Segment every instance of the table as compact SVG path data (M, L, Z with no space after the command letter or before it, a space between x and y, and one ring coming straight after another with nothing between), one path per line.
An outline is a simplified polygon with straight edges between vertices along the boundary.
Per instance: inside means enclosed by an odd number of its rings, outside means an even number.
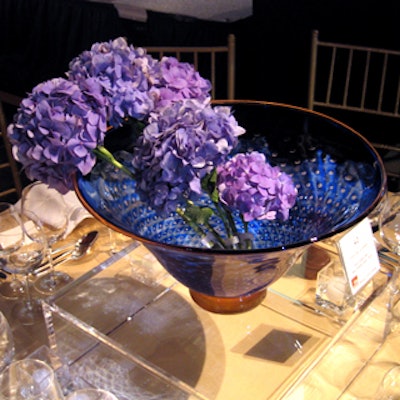
M379 381L370 379L371 371L385 371L387 366L400 361L394 349L399 339L394 337L386 340L388 288L361 308L343 319L312 307L316 281L304 279L304 267L301 257L288 273L269 288L267 297L260 306L248 312L234 315L223 315L206 312L193 302L187 289L171 277L142 245L126 237L120 244L119 250L110 256L108 229L92 219L87 219L80 224L67 241L93 229L99 230L100 235L91 252L85 259L64 264L62 268L75 278L74 282L44 301L46 322L27 327L20 326L17 321L11 321L16 340L17 357L35 356L46 357L58 370L65 385L81 380L86 384L102 386L112 390L123 399L146 398L150 393L154 398L177 399L309 399L355 399ZM1 301L0 308L9 317L12 303ZM332 262L338 262L337 255L331 251Z

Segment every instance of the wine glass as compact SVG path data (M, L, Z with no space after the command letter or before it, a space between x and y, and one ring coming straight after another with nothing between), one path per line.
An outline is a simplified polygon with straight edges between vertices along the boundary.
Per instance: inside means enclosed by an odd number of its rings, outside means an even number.
M36 224L34 217L30 218L28 214L22 215L13 208L9 210L9 218L8 222L9 230L7 247L8 251L0 256L1 263L4 270L11 273L18 274L23 276L24 288L25 297L19 302L15 304L12 310L12 316L21 323L25 325L30 325L42 317L41 305L31 297L30 286L28 275L34 271L43 261L47 253L47 242L40 226Z
M390 331L393 332L395 331L400 332L400 264L400 192L398 193L391 193L386 196L383 207L378 219L379 225L379 232L383 245L392 253L394 259L398 256L398 262L392 262L391 265L393 271L389 286L391 293L389 306L389 310L391 314L391 322Z
M59 384L52 368L43 361L35 359L23 359L11 363L4 371L0 379L0 398L3 400L27 399L32 400L61 400L64 398Z
M395 400L400 398L400 364L391 368L385 375L381 383L377 393L377 399L384 400Z
M21 200L21 209L23 214L33 212L37 217L37 222L41 227L47 239L48 245L48 252L49 272L37 279L34 284L37 291L44 294L52 294L61 287L73 280L68 274L62 271L56 271L53 262L53 254L52 247L58 240L62 239L68 227L68 219L67 208L62 195L57 190L46 187L40 182L35 182L24 188Z
M400 192L396 192L398 193L387 194L380 214L378 219L380 236L382 240L384 245L392 252L400 257Z
M14 217L10 213L14 206L12 204L4 202L0 202L0 255L5 254L9 251L13 251L8 247L9 238L10 234L9 229L13 226L15 222ZM24 285L18 278L16 274L11 274L11 280L4 282L0 285L0 293L4 298L11 299L17 299L23 296ZM2 269L1 257L0 259L0 266Z
M2 312L0 310L0 372L10 364L14 357L15 353L15 349L13 337L10 325L9 325L8 321Z

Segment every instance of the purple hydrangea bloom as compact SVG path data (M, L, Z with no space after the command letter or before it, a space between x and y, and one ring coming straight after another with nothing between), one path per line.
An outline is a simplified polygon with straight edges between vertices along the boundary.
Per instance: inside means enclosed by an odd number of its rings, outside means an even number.
M70 80L78 82L89 77L97 77L102 85L104 97L108 100L108 123L115 127L120 126L124 118L131 117L140 120L144 119L154 107L154 99L157 95L157 91L153 90L150 80L154 73L153 69L157 63L144 49L131 47L124 38L120 37L112 41L93 44L90 51L85 51L71 61L67 75Z
M40 84L35 87L30 95L22 101L13 122L8 128L8 136L13 147L13 152L15 159L23 164L27 175L32 180L37 179L64 193L73 188L71 176L77 170L81 171L84 175L89 173L97 160L92 151L97 145L103 143L106 126L106 111L104 99L101 93L101 86L96 79L88 79L81 82L81 86L62 78L56 78Z
M295 203L297 195L297 190L290 176L281 171L279 167L273 167L267 163L264 153L252 152L245 154L238 154L224 164L217 167L217 186L221 202L225 204L232 210L238 210L241 214L246 222L265 219L272 220L279 218L286 220L289 216L289 211Z
M182 62L173 57L164 57L156 65L154 71L154 86L159 89L159 95L157 103L157 107L162 107L167 105L172 101L179 101L185 99L195 99L201 102L209 103L211 99L210 95L211 85L210 81L201 77L191 64Z
M135 148L132 162L137 176L137 187L141 198L160 213L164 215L176 210L177 206L186 199L195 200L201 193L201 179L217 165L225 161L228 155L238 142L238 136L245 132L232 115L230 107L213 107L193 100L187 100L171 104L150 116L149 122Z

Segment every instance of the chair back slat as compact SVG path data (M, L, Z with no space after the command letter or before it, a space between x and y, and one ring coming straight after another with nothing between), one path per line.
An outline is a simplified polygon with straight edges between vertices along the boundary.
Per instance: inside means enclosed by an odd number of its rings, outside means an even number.
M376 139L370 140L375 148L385 152L379 151L382 157L389 177L394 177L397 181L395 190L400 190L400 124L395 122L400 116L400 51L356 45L323 41L319 40L319 32L315 29L312 33L307 107L312 110L318 108L336 110L350 113L351 117L347 117L347 122L352 126L351 120L355 120L353 112L364 118L366 114L378 118L379 132L374 132ZM395 126L399 125L393 132L384 133L387 123L387 117ZM333 116L337 117L337 113L329 112Z
M204 78L209 79L212 85L212 90L211 94L214 99L234 99L235 95L235 51L236 47L234 34L228 35L227 44L223 46L149 46L145 47L148 53L158 58L166 56L175 56L179 61L191 63L194 67ZM224 77L224 82L220 83L222 77Z
M4 108L6 104L17 107L22 99L17 96L0 91L0 127L1 147L3 150L0 156L0 177L1 175L0 184L0 201L10 202L13 203L20 198L22 191L22 183L20 173L20 168L12 154L12 148L7 136L7 120Z
M400 75L400 51L362 46L320 41L318 31L313 31L312 40L310 67L310 75L308 99L308 108L312 109L316 106L351 110L385 116L400 117L399 110L399 98L398 83ZM353 78L362 77L361 81Z

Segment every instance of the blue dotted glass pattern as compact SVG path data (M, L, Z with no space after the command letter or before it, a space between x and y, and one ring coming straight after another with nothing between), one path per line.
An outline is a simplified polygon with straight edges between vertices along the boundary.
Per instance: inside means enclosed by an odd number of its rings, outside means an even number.
M371 213L378 204L386 189L386 181L382 161L369 143L359 134L345 125L324 115L303 109L276 103L227 101L221 103L232 106L237 120L246 130L236 151L241 152L255 150L265 153L270 163L278 166L292 177L298 189L298 197L287 221L252 221L249 228L254 237L254 249L237 251L206 249L196 233L174 214L166 218L158 217L155 212L140 201L135 192L135 184L130 178L108 166L98 165L89 177L78 176L76 180L77 193L90 212L113 228L142 241L172 275L191 289L207 294L228 297L254 292L268 285L280 277L307 246L316 241L330 237L348 229ZM129 159L124 153L124 162L129 163ZM220 225L219 220L214 220L216 227Z

